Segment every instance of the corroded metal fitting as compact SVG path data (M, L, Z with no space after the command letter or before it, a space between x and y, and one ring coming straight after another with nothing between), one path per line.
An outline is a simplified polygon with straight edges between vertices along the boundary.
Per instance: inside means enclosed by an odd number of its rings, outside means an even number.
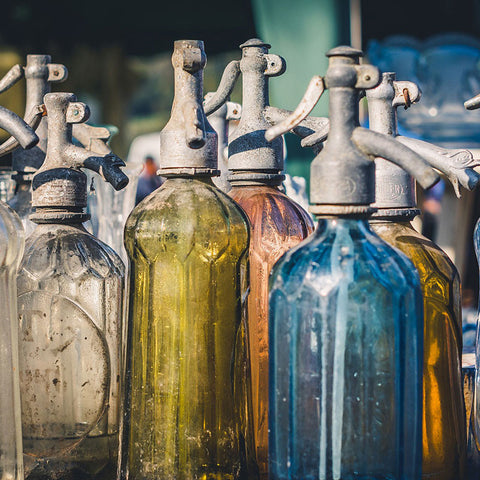
M281 75L285 70L285 62L282 57L268 53L270 46L258 39L251 39L240 46L242 50L242 58L240 62L240 70L242 74L242 84L243 88L242 101L242 115L239 124L230 136L228 149L229 157L228 164L230 172L229 181L233 183L258 182L274 184L280 184L284 178L282 172L284 167L283 142L280 137L269 143L265 138L265 132L271 126L265 117L265 109L269 105L268 92L268 77Z
M174 51L172 57L175 79L175 94L169 121L160 134L160 167L158 174L164 176L192 175L215 176L220 174L217 168L217 135L207 120L203 107L203 72L206 62L206 58L203 42L194 40L179 40L174 43Z
M420 100L421 92L418 86L414 82L396 81L395 73L388 72L382 74L382 81L377 87L366 91L368 103L370 126L372 130L395 137L397 141L408 147L420 156L433 167L445 174L454 187L456 193L460 197L460 185L469 190L475 188L480 179L479 175L472 168L480 164L473 159L473 155L469 150L447 149L419 140L398 135L396 109L400 106L407 107ZM416 206L416 198L415 181L412 176L400 167L380 158L376 158L376 200L374 205L378 208L377 216L403 216L411 218L420 213Z
M371 206L375 199L375 167L373 161L375 157L383 157L400 165L417 179L425 188L432 185L440 178L426 163L421 157L392 138L360 127L358 117L359 112L358 101L361 90L373 88L380 83L380 72L376 67L369 65L359 65L359 59L363 55L361 51L342 45L327 52L329 59L329 67L323 82L318 82L318 88L321 93L325 87L330 90L329 104L330 120L330 128L326 145L313 161L311 167L311 212L317 215L365 215L375 211ZM287 131L301 122L310 112L320 97L309 90L310 102L303 101L294 113L295 122L285 121ZM274 132L275 136L284 133L277 128ZM272 138L267 130L266 138Z
M18 143L10 138L4 145L4 153L12 152L12 170L19 173L13 177L19 182L26 179L41 166L45 158L47 143L47 120L41 107L44 95L51 91L51 84L62 82L68 77L68 71L64 65L51 63L51 55L27 55L27 61L25 66L17 65L11 68L0 83L0 92L7 90L24 76L26 80L26 105L24 118L27 123L34 128L39 138L37 146L29 150L18 148Z
M83 103L78 102L76 96L70 93L50 93L44 96L44 101L49 119L48 128L48 143L45 161L33 178L32 204L38 210L31 217L32 221L39 223L64 222L83 222L90 217L82 211L87 206L87 176L79 169L86 168L98 173L118 191L127 185L128 177L121 171L120 167L125 166L124 162L114 154L109 153L101 154L95 153L85 148L75 146L72 141L72 125L85 122L89 116L89 107Z

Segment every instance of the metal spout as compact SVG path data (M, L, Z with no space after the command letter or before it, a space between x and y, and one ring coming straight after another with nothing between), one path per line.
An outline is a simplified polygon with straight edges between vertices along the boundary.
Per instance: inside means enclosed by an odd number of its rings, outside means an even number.
M375 88L380 83L380 72L375 66L358 64L363 52L342 45L327 52L329 59L329 67L324 80L319 77L314 80L296 113L296 117L286 121L284 130L295 128L299 123L314 107L324 88L330 89L330 129L325 147L312 162L311 171L311 212L318 215L355 215L372 213L374 209L370 206L375 200L375 184L374 157L380 156L400 165L415 176L424 187L430 186L440 178L421 157L390 137L360 128L358 118L358 101L361 91ZM285 133L280 128L266 133L268 138Z
M27 55L26 66L14 65L0 83L0 92L7 90L24 76L26 80L26 105L24 119L36 132L39 139L37 147L27 151L18 148L18 143L12 138L6 141L3 146L2 153L13 152L12 159L12 169L20 174L16 176L18 182L24 175L35 171L41 166L45 158L47 143L47 123L42 106L44 96L51 91L51 84L62 82L68 77L68 72L65 66L61 64L52 64L50 55Z
M3 107L0 106L0 128L6 131L17 139L17 140L24 149L30 149L38 143L39 139L35 132L19 116Z
M87 149L73 145L72 140L72 124L85 122L88 118L90 113L87 105L77 101L76 96L70 93L48 93L44 98L47 114L49 118L48 133L48 144L46 157L42 166L37 172L33 180L33 206L37 207L37 212L32 216L32 220L38 223L53 221L85 221L88 217L81 211L86 205L86 175L79 169L86 168L98 173L117 190L123 188L128 182L128 177L121 171L120 167L125 166L124 162L112 153L98 154Z
M172 60L175 78L175 95L169 121L160 134L160 168L158 173L163 176L192 175L215 176L219 174L217 167L217 136L207 119L203 107L203 69L206 63L206 57L203 42L194 40L181 40L175 42Z

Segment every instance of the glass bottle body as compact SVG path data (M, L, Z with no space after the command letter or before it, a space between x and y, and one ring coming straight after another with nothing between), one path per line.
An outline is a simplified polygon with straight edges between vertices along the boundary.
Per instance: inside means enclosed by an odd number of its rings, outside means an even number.
M251 227L249 255L250 267L250 291L248 299L248 324L252 385L252 399L256 454L261 477L268 477L268 282L272 267L284 253L298 244L313 231L313 222L310 216L297 204L275 187L264 185L255 186L233 186L229 194L242 208L249 218Z
M299 245L285 254L272 270L270 301L270 404L269 471L271 479L418 480L421 464L421 427L423 314L418 276L411 262L385 243L371 231L366 220L330 218L319 222L316 232Z
M460 279L457 270L446 254L435 244L414 230L409 222L374 220L371 227L384 240L400 250L413 262L419 273L424 302L424 332L423 403L422 437L423 447L422 476L429 479L448 480L462 479L464 470L466 450L465 413L463 391L463 379L461 370L462 338Z
M248 351L244 314L248 276L247 262L249 237L247 219L239 207L225 194L216 188L210 180L177 177L169 179L135 208L127 221L125 241L131 268L128 353L130 364L127 377L126 405L123 431L121 475L132 480L161 478L190 479L236 479L251 476L255 469L251 409Z
M120 398L122 377L122 328L124 281L124 264L113 250L88 233L80 224L44 224L38 226L28 238L18 277L18 309L20 325L20 376L22 399L22 420L26 479L100 478L114 477L117 460Z
M18 214L25 230L25 237L32 233L36 226L29 218L33 211L32 204L31 181L17 181L15 189L15 193L8 202L9 206Z
M16 290L16 272L24 249L24 235L20 220L10 207L0 201L0 303L2 311L0 318L0 444L0 479L23 480L21 416L19 382L18 371L18 332Z

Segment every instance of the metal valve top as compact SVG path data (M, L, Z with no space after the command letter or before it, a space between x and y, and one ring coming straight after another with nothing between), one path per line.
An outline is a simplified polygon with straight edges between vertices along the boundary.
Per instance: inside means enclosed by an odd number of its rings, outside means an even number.
M370 128L375 131L395 137L397 141L405 145L418 154L433 167L445 174L453 185L458 196L460 196L460 185L469 190L473 190L479 181L480 177L472 168L479 164L473 158L472 153L464 149L447 149L419 140L398 135L396 110L398 106L408 107L419 100L422 92L414 82L396 81L396 73L388 72L382 74L382 81L376 88L367 90L366 94L368 105ZM375 206L379 209L374 215L378 217L402 216L406 218L412 218L420 212L416 207L416 187L414 178L400 167L379 157L375 161L376 167L376 195Z
M284 166L283 142L280 137L269 143L265 138L265 132L271 125L265 117L265 109L269 106L268 89L268 77L281 75L285 70L285 62L282 57L267 53L271 46L258 39L251 39L239 46L242 50L242 58L239 63L239 67L242 74L242 115L239 123L229 138L228 152L229 156L228 165L231 174L228 178L231 184L258 182L278 185L285 179L282 173Z
M86 168L98 173L117 190L124 188L128 182L128 178L119 167L126 166L121 159L112 153L98 154L82 147L75 146L72 142L72 124L85 122L88 118L90 113L88 106L78 101L75 95L70 93L50 93L44 96L44 102L49 120L48 125L48 143L45 161L33 178L32 204L38 210L30 217L34 222L39 223L74 222L78 224L85 221L90 217L82 211L87 206L87 176L79 169Z
M220 174L217 168L217 135L207 120L203 107L203 72L206 62L206 58L203 41L194 40L175 40L172 61L174 73L175 94L169 121L160 134L160 167L158 174L164 176L177 176L192 175L215 176Z
M42 164L45 158L47 143L47 120L39 106L43 104L43 96L51 91L51 84L62 82L68 77L68 71L64 65L51 63L51 55L27 55L26 66L17 65L13 66L0 82L0 93L8 89L24 77L26 81L26 96L25 119L35 130L39 138L37 146L29 150L18 148L18 143L11 139L5 143L5 154L12 150L12 170L18 173L14 177L17 182L27 180Z
M380 156L398 164L415 176L424 187L432 186L439 178L420 156L390 137L360 127L358 101L361 90L373 88L380 83L380 72L376 67L369 65L359 65L359 59L363 55L361 51L345 46L341 46L328 51L329 65L325 78L315 87L321 93L325 87L330 90L329 103L330 128L326 145L313 161L311 167L311 212L318 215L362 215L372 213L375 209L371 207L375 200L375 171L374 158ZM320 97L313 90L307 93L310 98L304 99L292 115L296 122L288 120L267 132L266 137L270 139L291 129L307 116ZM302 110L301 116L297 110Z

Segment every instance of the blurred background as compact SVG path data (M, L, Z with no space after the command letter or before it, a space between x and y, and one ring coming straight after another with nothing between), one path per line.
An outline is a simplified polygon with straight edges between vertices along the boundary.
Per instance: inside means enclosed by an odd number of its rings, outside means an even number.
M205 92L215 91L223 69L230 60L240 58L239 44L252 37L259 37L272 45L272 52L283 56L287 63L287 73L270 81L271 104L292 109L297 105L311 77L325 72L327 63L324 53L337 44L350 44L367 52L367 59L385 69L397 69L398 79L419 81L425 94L422 102L400 118L400 127L409 134L450 147L468 147L474 149L480 147L480 112L463 111L463 101L480 92L480 17L480 0L405 0L397 3L379 0L181 0L174 2L146 0L125 1L111 0L54 1L2 0L0 21L0 76L16 63L24 63L27 53L51 54L53 62L66 64L70 73L67 82L54 86L56 90L75 92L80 100L89 104L92 111L91 124L115 124L120 132L112 141L113 150L128 159L132 141L139 136L159 131L168 120L173 94L173 74L170 57L174 39L204 39L208 60L205 75ZM480 214L480 192L467 193L457 202L450 184L445 183L435 191L419 195L425 202L424 226L432 230L431 234L453 259L462 274L465 307L473 308L478 299L478 271L471 238L475 222ZM308 178L311 150L302 150L297 137L287 135L287 173ZM24 83L20 83L2 95L1 104L19 113L24 112ZM159 158L155 135L152 147L141 150L142 160L146 157ZM317 115L327 115L327 94L313 112ZM240 81L232 94L232 100L241 103Z

